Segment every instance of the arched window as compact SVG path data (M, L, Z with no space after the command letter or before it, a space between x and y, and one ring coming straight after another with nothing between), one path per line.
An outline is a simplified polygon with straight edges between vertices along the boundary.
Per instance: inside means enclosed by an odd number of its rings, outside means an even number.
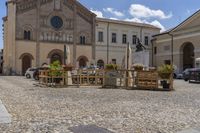
M86 44L86 37L84 36L80 36L80 44Z

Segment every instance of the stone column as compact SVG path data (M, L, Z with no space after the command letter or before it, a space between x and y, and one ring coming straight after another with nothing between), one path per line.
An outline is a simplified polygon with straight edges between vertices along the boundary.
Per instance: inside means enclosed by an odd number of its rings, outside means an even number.
M76 53L77 45L76 47L77 39L77 7L75 3L74 6L74 10L73 19L74 23L73 28L73 65L76 66L76 60L77 56L76 58L77 51Z
M7 42L7 50L9 50L4 52L7 52L8 58L8 64L3 64L6 65L7 65L7 70L8 68L7 74L15 74L16 70L16 63L17 59L16 54L16 5L15 1L8 1L7 4L8 12L7 17L8 15L7 22L8 20L7 25L8 25L7 34L8 35Z
M40 65L40 0L37 0L37 9L36 16L37 14L36 19L36 66L39 67Z

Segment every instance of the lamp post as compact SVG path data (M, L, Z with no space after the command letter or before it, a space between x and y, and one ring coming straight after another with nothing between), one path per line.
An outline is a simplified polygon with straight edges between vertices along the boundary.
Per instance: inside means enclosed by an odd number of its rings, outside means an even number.
M64 65L66 65L67 55L66 45L64 45Z
M129 58L130 52L129 48L130 46L129 41L127 44L127 56L126 54L127 58L127 59L126 63L127 61L126 66L127 64L126 70L127 68L126 74L126 78L127 76L126 81L126 87L128 87L128 78L129 74L128 69L129 71L129 67L130 63L129 65L129 60L130 56Z

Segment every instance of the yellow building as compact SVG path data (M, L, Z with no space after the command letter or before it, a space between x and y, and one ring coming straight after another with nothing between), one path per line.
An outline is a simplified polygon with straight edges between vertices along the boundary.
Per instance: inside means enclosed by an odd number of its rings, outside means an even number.
M153 46L154 44L153 65L155 66L159 66L163 64L172 64L176 66L177 68L177 72L181 72L187 68L191 68L195 67L195 59L200 57L200 10L199 10L187 19L174 28L163 33L155 35L154 37Z

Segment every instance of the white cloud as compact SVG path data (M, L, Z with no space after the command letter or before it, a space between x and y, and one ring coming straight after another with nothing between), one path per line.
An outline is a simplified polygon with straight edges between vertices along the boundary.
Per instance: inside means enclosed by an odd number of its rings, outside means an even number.
M167 15L161 10L157 10L151 9L150 8L140 4L132 4L130 7L129 12L133 17L142 18L153 18L151 17L156 18L163 19L167 19L172 17L172 13L171 13Z
M118 17L123 17L125 15L123 13L112 8L104 8L103 11L106 12L110 13Z
M138 18L134 18L130 19L126 18L128 19L125 19L125 21L133 22L140 23L150 24L157 27L161 29L161 33L162 32L166 30L164 26L157 20L156 20L149 22L147 20L143 20Z
M155 26L161 28L161 32L166 31L165 27L157 20L155 20L150 23L150 24Z
M103 16L103 13L100 11L91 9L89 10L97 15L97 17L101 18L105 18Z

